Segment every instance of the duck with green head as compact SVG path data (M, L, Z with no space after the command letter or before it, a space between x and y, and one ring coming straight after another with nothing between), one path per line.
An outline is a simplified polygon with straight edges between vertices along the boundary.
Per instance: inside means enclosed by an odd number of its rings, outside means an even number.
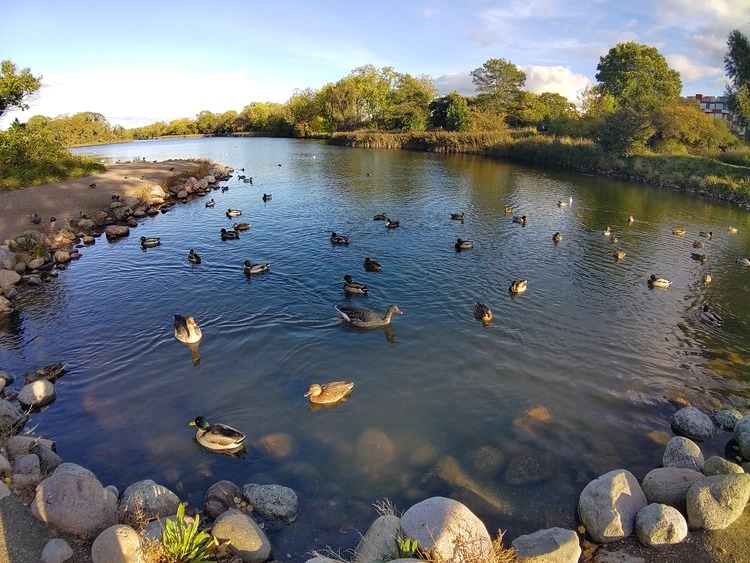
M188 425L197 427L196 435L195 437L199 444L206 448L213 450L233 450L241 448L245 439L245 435L236 429L226 425L217 423L211 426L203 416L198 416Z
M349 275L347 275L342 278L345 282L343 286L343 290L347 293L354 294L366 295L368 291L367 286L361 283L353 281L352 277Z
M269 270L270 263L261 263L253 264L247 259L243 264L243 270L246 275L251 275L263 273Z
M140 237L140 243L143 248L148 248L155 247L161 245L160 238L152 237L148 238L144 236Z

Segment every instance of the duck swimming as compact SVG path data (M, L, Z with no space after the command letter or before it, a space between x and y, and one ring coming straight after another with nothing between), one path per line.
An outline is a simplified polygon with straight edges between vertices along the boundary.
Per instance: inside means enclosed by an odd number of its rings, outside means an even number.
M709 274L705 274L703 278L703 281L704 285L710 284L712 280L712 276Z
M558 243L562 240L562 236L560 232L556 232L553 236L553 241L556 245Z
M373 220L378 221L384 221L387 219L387 215L386 213L382 213L374 216Z
M738 257L737 262L746 266L750 266L750 259L746 258L739 258Z
M253 264L247 259L243 264L243 270L246 275L250 275L263 273L269 270L270 263L261 263Z
M222 228L220 232L221 238L223 241L230 240L239 240L239 233L233 230L227 231L226 229Z
M700 233L699 231L699 236L711 239L713 235L714 234L710 231L711 232L705 232L701 231Z
M685 230L681 229L674 229L673 231L672 229L672 234L679 236L683 236L686 234Z
M201 259L199 255L192 249L190 249L188 257L188 259L191 263L195 264L199 264L201 263Z
M655 275L651 275L648 279L648 284L651 286L665 289L670 287L672 282L663 278L659 278Z
M377 262L372 260L367 256L364 261L364 267L366 271L375 272L379 272L382 270L382 266Z
M706 263L708 259L708 257L704 254L695 253L691 253L691 258L694 260L700 261L702 263Z
M351 391L355 383L352 382L337 381L339 382L333 382L321 384L312 384L304 396L309 398L312 403L319 404L330 404L338 402L344 399Z
M492 312L488 306L481 302L477 302L474 309L474 314L475 318L484 322L489 322L492 318Z
M571 205L573 200L572 195L569 199L569 201L559 200L557 203L558 207L561 207Z
M513 280L509 288L509 291L516 294L521 293L526 291L527 287L527 280Z
M386 225L385 223L386 228L392 229L398 227L399 227L400 223L398 220L394 220L386 219Z
M140 239L140 243L143 248L149 248L159 246L161 245L160 238L153 237L149 238L142 236Z
M270 201L272 198L272 194L265 194L264 192L262 199L265 202Z
M402 314L402 311L395 305L391 305L387 310L384 316L380 317L376 312L366 309L350 307L336 307L343 319L355 326L363 328L367 328L383 326L390 324L392 313Z
M451 213L451 219L454 220L464 221L464 212L463 212L459 214L457 213Z
M603 236L611 236L612 234L610 227L607 227L602 233Z
M212 199L207 202L206 201L205 207L210 208L214 207L215 206L215 202L214 199Z
M622 251L617 251L613 253L613 257L617 260L622 260L626 256L626 252Z
M737 233L737 228L730 226L728 228L728 232L731 233Z
M233 226L233 230L238 231L236 232L249 230L251 228L251 224L249 223L234 223Z
M345 282L343 286L343 290L347 293L354 294L358 294L367 295L368 289L366 285L353 281L351 275L347 275L342 278Z
M224 424L218 424L209 425L208 421L202 416L198 416L194 421L189 423L190 426L197 426L196 439L200 445L208 449L217 450L231 450L240 448L245 438L244 434L237 430Z
M618 237L614 234L612 234L610 238L611 241L614 245L614 243L618 243L619 241Z
M527 219L525 215L524 216L518 217L519 216L514 216L512 220L513 223L517 223L522 225L526 225Z
M454 246L456 250L464 250L473 248L474 244L474 242L470 240L464 240L460 238L458 238Z
M226 216L232 218L230 217L234 217L242 215L242 213L240 210L234 209L229 208L226 213Z
M174 313L174 336L179 341L188 344L196 343L202 339L202 332L192 316L184 317Z
M515 207L513 206L507 206L509 207L505 207L505 212L506 214L513 213L515 209Z
M712 325L719 328L724 324L723 318L709 310L709 306L706 304L703 308L698 317L704 322Z
M634 217L631 215L629 215L628 218L628 223L633 223L634 221Z
M335 232L332 232L331 237L331 243L334 244L344 245L348 245L348 237L342 236L343 235L339 235Z
M704 248L705 246L705 244L703 242L699 241L694 241L693 246L695 248Z

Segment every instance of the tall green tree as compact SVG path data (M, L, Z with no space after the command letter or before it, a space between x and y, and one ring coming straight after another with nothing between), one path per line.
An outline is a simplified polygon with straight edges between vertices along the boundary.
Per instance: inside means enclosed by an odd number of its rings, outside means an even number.
M742 124L750 127L750 39L738 30L733 30L728 37L726 53L724 59L726 74L731 83L727 86L726 93L729 99L729 107L739 118Z
M429 104L437 95L437 90L431 77L425 75L414 77L408 74L398 74L394 85L387 98L386 109L386 126L390 129L398 129L412 131L424 131L429 121L430 113Z
M567 117L573 117L577 115L575 106L559 93L544 92L538 95L525 90L511 109L507 118L510 125L517 126L542 126L547 124L552 120Z
M666 60L656 48L631 42L621 43L609 50L608 54L600 58L596 76L601 94L609 94L615 99L620 107L631 106L655 107L660 104L675 101L681 96L682 84L679 72L669 68Z
M500 108L506 108L517 100L526 81L526 74L514 64L502 58L498 59L493 58L485 62L483 66L471 71L472 81L479 95L479 100Z
M446 129L453 131L468 131L471 127L471 111L468 105L467 99L456 92L453 93L457 94L450 102L446 110L445 125Z
M353 80L357 94L357 106L362 117L375 127L383 127L385 116L388 110L387 105L389 95L396 82L398 75L391 66L378 69L370 64L353 70L349 77Z
M361 121L357 112L357 88L354 80L350 77L345 77L334 84L330 83L325 85L318 93L319 102L322 116L325 120L325 126L329 132L355 129L360 126Z
M0 63L0 117L6 112L15 109L19 109L24 110L29 108L28 102L40 88L42 76L33 76L29 68L25 68L19 72L15 64L9 60L5 60Z

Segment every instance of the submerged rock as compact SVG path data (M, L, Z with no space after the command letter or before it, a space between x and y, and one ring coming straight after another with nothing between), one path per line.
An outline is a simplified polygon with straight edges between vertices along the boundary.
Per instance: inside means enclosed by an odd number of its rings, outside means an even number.
M292 522L296 519L299 508L298 500L296 494L292 489L278 485L273 485L245 484L242 489L243 496L247 501L261 517L273 522L277 521Z
M677 411L672 418L672 424L677 434L684 436L692 440L699 441L706 441L711 439L713 435L714 427L710 418L695 407L686 407Z

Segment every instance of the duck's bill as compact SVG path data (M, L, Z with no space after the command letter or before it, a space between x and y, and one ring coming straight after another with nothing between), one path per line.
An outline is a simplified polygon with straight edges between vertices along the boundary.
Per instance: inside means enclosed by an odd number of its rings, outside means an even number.
M190 424L188 425L192 426L196 426L196 425L195 421L192 421L188 423Z
M309 391L307 392L302 396L307 397L311 395L311 392Z

